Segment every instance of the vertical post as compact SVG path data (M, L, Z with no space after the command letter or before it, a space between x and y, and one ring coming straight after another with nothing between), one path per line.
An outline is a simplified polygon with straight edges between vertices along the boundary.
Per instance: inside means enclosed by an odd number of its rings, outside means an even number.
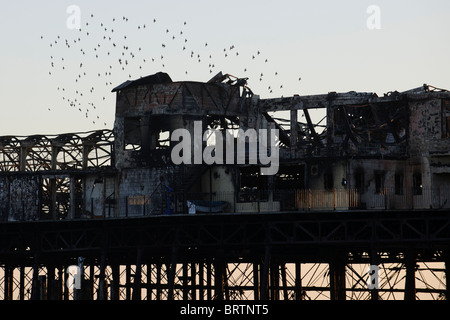
M57 203L56 190L56 178L51 178L50 180L49 178L51 197L51 207L50 205L52 219L55 220L57 219L57 208L56 201Z
M55 267L53 266L49 266L47 269L48 284L47 285L47 299L50 300L55 300L55 276Z
M447 302L449 299L450 301L450 253L449 251L445 251L447 252L444 252L445 262L445 267L446 285L446 289L445 294Z
M39 293L39 255L36 253L34 257L33 274L32 283L31 300L38 300L40 296Z
M189 279L188 272L188 263L186 262L184 262L182 267L183 275L183 300L188 300L188 296L189 288L188 283Z
M46 286L47 277L44 275L42 275L38 277L39 295L39 300L46 300L47 298L47 294L46 296L47 290L47 284Z
M102 198L102 208L101 212L102 214L102 218L105 218L106 211L105 213L106 207L106 188L107 180L105 175L104 174L102 178L103 180Z
M301 270L301 263L297 262L296 264L295 262L295 296L296 300L302 300L302 289Z
M87 169L88 163L88 156L90 147L87 145L83 145L82 163L82 169L85 170Z
M98 300L107 300L106 289L105 271L106 267L106 253L103 249L101 256L100 264L99 281L98 296Z
M337 257L336 256L329 265L330 277L330 300L346 300L345 275L345 264L342 260Z
M46 300L47 298L47 294L46 296L47 290L47 277L44 275L42 275L38 277L39 289L39 300Z
M74 219L75 217L75 206L76 208L75 199L75 178L72 176L70 176L70 205L68 218L70 219Z
M279 299L279 263L275 262L272 260L270 264L270 296L271 300L275 300L278 301Z
M212 274L211 263L208 262L206 267L207 271L207 300L212 300Z
M4 268L4 299L7 300L13 300L13 270L14 268L12 266L8 265L7 264Z
M260 296L261 300L268 300L268 280L269 274L270 254L270 247L266 245L265 251L264 262L261 278Z
M405 254L405 263L406 271L405 284L405 288L404 299L407 300L415 300L415 289L416 291L415 284L415 254L413 250L408 250Z
M176 265L178 249L176 246L172 246L172 254L170 266L168 272L169 272L168 277L168 300L173 300L174 296L174 284L176 269Z
M290 143L291 155L294 159L297 147L297 121L298 111L297 109L293 109L291 110L290 111Z
M133 283L133 287L132 300L140 300L141 298L141 267L142 253L142 249L140 248L137 250L136 267Z
M111 300L119 300L120 298L119 286L120 282L120 272L118 263L112 263L111 267L112 271L112 276L113 280L111 288Z
M192 264L191 262L191 300L197 300L196 297L196 266L194 261Z
M85 283L84 290L84 298L89 300L93 300L94 294L95 271L95 267L93 263L91 263L89 267L89 279L87 280L81 280Z
M283 298L284 300L288 300L287 282L286 271L286 267L285 263L281 264L280 267L282 269L280 269L282 280L283 294Z
M258 267L258 263L253 263L253 275L254 293L254 299L255 301L260 299L259 290L259 276Z
M53 146L51 148L52 152L51 159L51 169L53 170L57 170L57 156L59 152L59 147Z
M161 272L162 264L158 262L157 264L156 262L156 299L157 301L161 300Z
M118 175L114 175L114 200L115 198L114 205L114 217L118 217L121 216L119 201L120 194L119 181L120 177Z
M308 207L309 211L311 209L312 201L312 196L311 191L312 193L311 189L308 189Z
M215 275L214 279L215 283L215 295L217 300L224 300L224 281L225 271L224 264L221 258L220 260L215 262Z
M20 149L20 161L19 163L20 167L20 171L25 171L26 169L26 159L28 151L28 148L26 147L21 146Z
M63 298L63 281L64 275L65 275L63 266L59 266L58 269L58 280L55 280L55 300L62 300Z
M336 188L333 188L333 209L336 210L337 197L337 193Z
M62 288L62 292L63 300L69 300L69 289L67 283L68 285L68 270L67 266L65 266L61 268L61 271L60 276L64 277L64 285Z
M203 262L202 260L199 264L199 300L204 300L204 267Z
M19 278L20 276L19 283L19 298L22 302L25 298L25 287L24 289L25 283L25 267L22 266L18 268L20 273ZM6 278L6 269L5 271L5 280ZM6 294L5 296L5 301L6 299Z
M127 263L126 266L126 288L125 286L126 292L126 300L131 300L131 267L129 263Z

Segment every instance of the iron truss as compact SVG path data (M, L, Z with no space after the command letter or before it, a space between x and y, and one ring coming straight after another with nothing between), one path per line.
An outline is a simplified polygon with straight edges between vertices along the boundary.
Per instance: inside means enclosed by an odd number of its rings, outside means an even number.
M0 298L7 299L74 299L78 298L99 299L231 299L388 299L399 298L414 299L426 294L435 299L448 298L450 226L450 211L378 212L357 212L262 214L238 214L159 216L122 219L24 222L0 224ZM68 267L77 264L78 257L83 257L84 284L81 291L66 289ZM375 288L366 287L367 266L379 266L379 285Z
M35 135L26 137L6 136L0 137L0 172L45 171L76 170L82 170L107 166L110 166L113 155L114 136L112 130L99 130L83 133L71 133L55 135Z

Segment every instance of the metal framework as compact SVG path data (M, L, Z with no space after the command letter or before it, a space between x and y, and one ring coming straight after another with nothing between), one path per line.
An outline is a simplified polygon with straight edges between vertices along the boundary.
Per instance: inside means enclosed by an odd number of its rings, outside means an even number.
M0 223L0 299L75 299L222 300L291 300L340 299L358 300L379 299L446 299L448 295L450 216L449 212L398 212L304 213L274 214L236 214L160 216L104 220L88 220L5 223ZM67 270L73 265L77 265L82 256L83 284L79 290L68 287L69 280ZM369 278L368 269L370 265L378 266L378 286L371 288L366 284Z
M0 300L76 300L85 299L108 300L331 300L449 299L450 294L450 229L448 152L450 143L450 93L425 86L408 93L394 92L378 98L374 93L330 93L323 95L268 99L259 99L246 85L246 79L233 79L220 73L208 82L172 82L167 74L158 74L122 84L114 89L117 94L114 132L110 130L24 137L0 136ZM280 131L280 174L271 177L255 174L261 168L252 166L176 165L168 157L172 145L165 134L179 128L195 132L197 120L206 129L272 128ZM226 203L229 211L212 213L213 202ZM321 109L326 113L320 121L312 122L312 109ZM188 202L195 201L196 214L189 214ZM277 118L276 111L289 112L288 119Z
M111 166L111 160L113 156L113 148L114 136L112 130L99 130L83 133L72 133L56 135L37 135L25 137L6 136L0 137L0 172L16 172L21 171L34 172L38 171L75 170L83 170L107 166Z

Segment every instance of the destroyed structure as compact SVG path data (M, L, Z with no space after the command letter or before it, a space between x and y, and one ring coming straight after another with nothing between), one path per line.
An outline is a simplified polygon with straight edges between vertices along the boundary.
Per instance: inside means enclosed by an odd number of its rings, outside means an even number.
M114 129L49 136L39 135L24 137L0 136L0 220L7 221L58 219L104 218L209 212L266 212L314 210L429 209L449 208L450 164L450 92L426 85L406 92L390 92L381 98L374 93L353 92L261 99L246 86L246 80L219 74L206 83L185 81L175 82L164 72L132 81L128 81L113 89L117 96ZM228 130L273 128L279 130L279 169L276 175L260 175L259 164L209 165L187 164L173 165L170 154L174 143L169 134L179 127L192 131L195 121L201 121L204 129Z

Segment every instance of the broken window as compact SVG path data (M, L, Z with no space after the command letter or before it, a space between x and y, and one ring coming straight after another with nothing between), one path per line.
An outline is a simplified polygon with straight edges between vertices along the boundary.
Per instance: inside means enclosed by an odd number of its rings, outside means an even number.
M41 219L64 219L67 217L70 210L70 178L64 177L50 178L46 177L42 179L41 192ZM75 188L79 187L73 191L79 193L75 196L80 196L79 192L80 192L81 187L79 180L77 185L75 183Z
M413 176L413 194L416 195L422 195L422 187L423 189L422 180L422 174L420 173L414 173Z
M127 150L140 150L141 148L141 129L140 118L138 117L130 117L124 119L124 149Z
M170 131L168 130L163 131L161 130L158 135L158 137L156 149L165 149L169 147L170 143Z
M355 181L355 188L362 194L363 194L365 190L364 189L364 172L360 171L359 171L357 172L356 172L354 177Z
M277 173L274 178L274 185L275 189L279 190L284 189L304 189L304 171L305 169L303 165L284 165L286 166L281 165Z
M398 195L403 195L403 182L404 178L402 173L399 173L395 174L395 194Z
M378 194L384 194L384 182L385 176L384 172L375 172L375 193Z
M442 100L442 138L450 138L450 100Z
M240 168L239 181L240 188L238 200L241 202L255 201L262 200L267 200L268 196L268 175L261 175L259 166L248 166Z

